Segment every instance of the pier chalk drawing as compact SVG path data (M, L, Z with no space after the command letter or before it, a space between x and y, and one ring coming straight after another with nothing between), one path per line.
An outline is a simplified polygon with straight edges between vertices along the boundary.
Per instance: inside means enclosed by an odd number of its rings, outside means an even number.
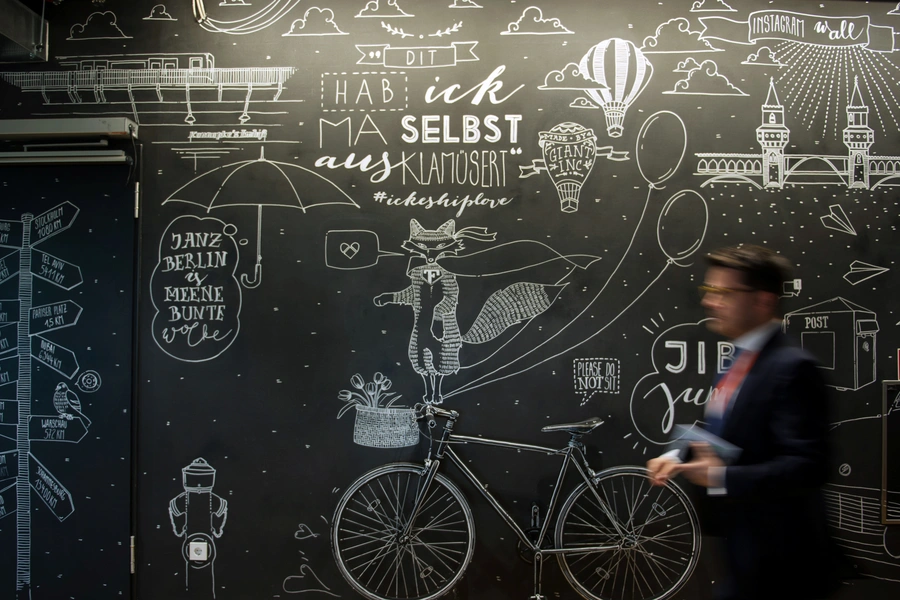
M204 581L210 586L212 597L216 598L215 565L217 554L216 540L222 537L228 514L228 501L213 492L217 471L202 458L198 458L182 469L182 486L184 491L170 500L168 509L170 522L174 535L183 539L181 552L185 562L185 589L191 591L191 580L194 579L194 589L198 590Z
M161 350L171 357L183 362L203 362L217 357L230 347L240 330L241 286L235 275L239 257L238 246L234 239L236 228L216 218L201 218L191 215L183 215L173 220L165 230L159 244L158 262L150 278L151 301L155 310L152 327L153 340Z
M236 115L233 125L242 125L251 119L251 111L256 119L269 117L276 112L259 110L259 104L279 103L287 81L296 71L296 67L258 67L216 68L214 55L207 52L184 53L115 54L56 56L60 68L50 71L0 71L0 78L26 93L39 94L45 106L62 107L53 109L56 114L81 114L89 106L96 112L106 111L128 116L142 126L190 127L211 121L222 126L222 114ZM72 113L62 112L62 108L72 109Z

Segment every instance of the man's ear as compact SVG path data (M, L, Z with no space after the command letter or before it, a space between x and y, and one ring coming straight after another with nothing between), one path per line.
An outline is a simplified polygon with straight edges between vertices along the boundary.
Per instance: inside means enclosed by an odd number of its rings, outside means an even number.
M779 295L771 292L758 291L756 295L756 300L759 307L771 316L778 316L779 300Z

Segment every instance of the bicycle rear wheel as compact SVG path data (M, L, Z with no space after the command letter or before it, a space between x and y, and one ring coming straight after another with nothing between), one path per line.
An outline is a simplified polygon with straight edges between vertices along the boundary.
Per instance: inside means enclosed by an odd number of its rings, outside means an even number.
M406 540L399 538L413 511L427 472L420 464L394 463L379 467L363 475L348 488L336 507L331 533L333 553L341 573L355 590L371 600L430 600L445 594L459 581L470 561L474 547L474 522L469 505L457 487L441 474L437 474L421 501L418 514Z
M592 489L585 482L577 487L568 498L560 512L556 527L555 538L556 548L574 548L594 546L615 546L612 550L578 552L558 555L560 566L568 581L581 595L590 600L662 600L670 597L681 588L691 575L698 561L701 539L696 513L682 490L670 481L664 488L651 486L645 469L634 467L619 467L600 472ZM615 528L612 519L618 523L622 534Z

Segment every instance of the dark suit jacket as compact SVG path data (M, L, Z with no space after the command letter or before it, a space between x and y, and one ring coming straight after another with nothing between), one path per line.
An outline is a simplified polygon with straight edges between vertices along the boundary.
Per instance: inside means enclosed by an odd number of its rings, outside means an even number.
M825 508L820 488L826 481L828 458L828 396L823 378L812 356L794 345L778 331L762 349L723 422L721 437L744 449L737 461L726 469L726 497L707 496L704 489L699 498L700 509L707 532L724 536L731 588L725 598L782 599L799 600L825 597L836 584L836 552L827 532Z

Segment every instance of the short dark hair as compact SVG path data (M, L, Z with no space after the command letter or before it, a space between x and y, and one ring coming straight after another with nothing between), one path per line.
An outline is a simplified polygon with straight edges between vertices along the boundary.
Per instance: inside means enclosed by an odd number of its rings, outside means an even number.
M709 253L706 258L708 265L712 266L739 270L742 274L744 284L755 290L770 292L780 296L783 292L783 283L792 278L792 266L790 261L784 257L767 248L755 245L743 245L734 247L727 247L715 250Z

